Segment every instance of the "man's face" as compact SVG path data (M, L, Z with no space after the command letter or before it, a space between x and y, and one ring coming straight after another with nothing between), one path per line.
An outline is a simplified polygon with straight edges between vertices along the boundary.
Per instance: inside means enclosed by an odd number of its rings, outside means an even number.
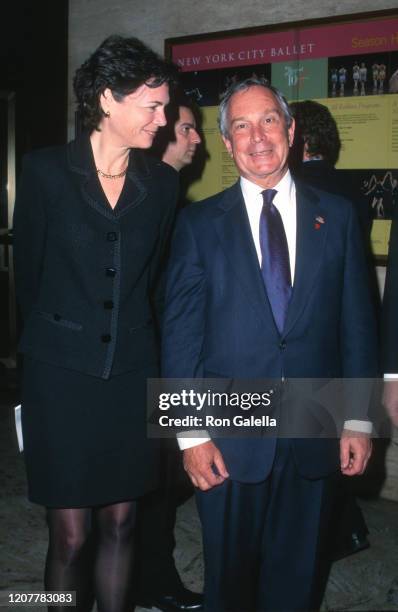
M192 112L188 107L181 106L179 109L179 116L178 120L175 124L175 141L169 143L163 157L163 161L174 167L178 172L185 166L191 164L196 150L197 145L202 141L196 129L196 123Z
M294 132L294 123L287 129L285 117L277 99L271 91L261 86L253 86L248 89L237 93L232 96L229 104L227 121L229 137L223 139L227 149L234 160L240 175L265 188L270 188L275 186L287 171L287 163L289 148L293 142Z

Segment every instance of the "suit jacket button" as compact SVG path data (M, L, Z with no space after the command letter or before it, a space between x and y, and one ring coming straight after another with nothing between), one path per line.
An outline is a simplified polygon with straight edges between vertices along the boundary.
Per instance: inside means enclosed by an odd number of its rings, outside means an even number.
M56 313L53 315L53 319L56 321L60 321L61 317L58 313Z
M107 235L107 241L112 242L117 241L118 237L116 232L108 232Z
M286 348L286 340L285 342L284 340L280 342L279 347L282 351L283 350Z
M104 343L109 343L111 340L111 336L108 334L105 334L101 335L101 341Z
M104 309L113 309L114 305L113 301L111 300L107 300L103 302Z
M116 270L115 268L106 268L105 272L107 277L113 277L115 276L117 271Z

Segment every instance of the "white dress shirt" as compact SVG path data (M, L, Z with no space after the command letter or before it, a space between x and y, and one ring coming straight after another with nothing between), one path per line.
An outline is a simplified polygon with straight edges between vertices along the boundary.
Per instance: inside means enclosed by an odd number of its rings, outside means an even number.
M289 169L283 177L273 188L277 191L272 202L278 210L281 216L288 244L290 266L292 285L294 285L296 250L296 227L297 223L296 206L296 188ZM246 209L248 215L251 231L259 262L261 268L262 258L259 233L260 220L263 204L262 193L265 189L241 176L240 184ZM206 431L200 431L200 438L197 431L177 434L178 443L181 450L192 447L210 440ZM359 432L370 434L372 430L372 424L367 421L350 420L344 422L344 428Z

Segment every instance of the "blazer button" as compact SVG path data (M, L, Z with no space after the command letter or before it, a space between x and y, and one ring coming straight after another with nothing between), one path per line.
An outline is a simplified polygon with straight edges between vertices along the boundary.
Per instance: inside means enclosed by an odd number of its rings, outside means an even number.
M116 232L108 232L107 235L107 241L112 242L117 241L118 237Z
M104 343L109 343L111 340L111 335L107 334L103 334L102 336L101 334L101 341Z
M286 346L286 341L281 341L279 345L279 347L281 350L285 350Z
M106 268L105 272L107 277L115 277L116 273L117 272L115 268Z
M61 316L57 313L56 312L53 316L53 318L55 321L59 321L61 320Z
M113 301L111 300L107 300L103 302L104 309L113 309L114 305Z

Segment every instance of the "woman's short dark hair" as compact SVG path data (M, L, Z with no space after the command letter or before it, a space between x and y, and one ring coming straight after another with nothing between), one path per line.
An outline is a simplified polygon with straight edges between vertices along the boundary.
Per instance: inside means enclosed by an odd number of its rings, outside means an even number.
M302 146L306 143L308 155L313 156L320 155L325 160L334 166L338 159L341 147L341 142L336 122L327 107L317 102L310 100L291 103L290 107L295 118L296 124L295 144Z
M172 84L176 82L178 72L175 65L164 60L139 40L135 38L112 35L106 39L82 65L75 73L73 85L77 101L77 109L84 127L91 130L96 129L104 115L100 102L100 96L108 87L112 92L114 98L118 101L137 90L143 84L155 88L165 83Z

